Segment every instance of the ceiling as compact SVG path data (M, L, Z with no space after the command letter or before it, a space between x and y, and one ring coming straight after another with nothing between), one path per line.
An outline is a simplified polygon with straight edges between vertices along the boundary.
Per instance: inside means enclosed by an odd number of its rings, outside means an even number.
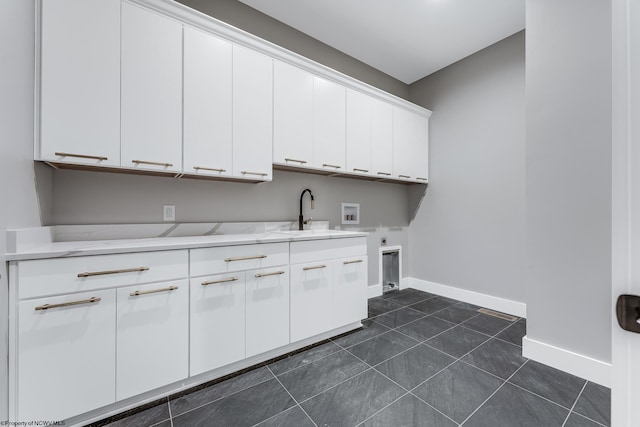
M244 3L407 84L414 82L525 28L525 0L239 0Z

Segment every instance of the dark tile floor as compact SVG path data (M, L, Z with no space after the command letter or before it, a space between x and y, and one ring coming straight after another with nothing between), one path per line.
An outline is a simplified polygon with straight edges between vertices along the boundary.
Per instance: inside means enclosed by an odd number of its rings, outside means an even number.
M265 363L236 376L190 393L163 399L158 405L119 419L104 420L99 425L180 427L209 426L312 426L463 426L510 427L525 426L548 427L610 426L610 392L607 388L521 357L521 343L526 327L526 319L510 321L479 313L476 306L412 289L407 289L369 300L369 316L362 329L278 360Z

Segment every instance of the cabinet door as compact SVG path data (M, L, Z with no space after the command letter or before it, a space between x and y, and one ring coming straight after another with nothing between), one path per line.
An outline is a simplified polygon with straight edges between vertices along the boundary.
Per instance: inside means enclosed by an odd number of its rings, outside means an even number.
M367 317L367 256L362 256L349 258L336 261L332 261L334 276L333 283L335 284L333 296L333 305L334 311L333 322L333 328L337 328L343 326L359 321Z
M250 357L285 345L289 344L289 271L287 266L262 270L254 270L246 273L246 357Z
M346 89L339 84L314 76L313 118L313 166L327 170L345 171L345 107Z
M428 130L428 118L425 117L415 112L398 108L394 108L393 123L393 157L394 177L418 182L426 180L427 176Z
M120 165L120 0L91 1L81 0L47 0L42 2L41 98L40 123L40 159L68 162L107 165Z
M428 182L428 119L419 115L415 120L415 137L413 140L413 165L412 176L415 176L416 181L421 182Z
M371 147L371 169L373 174L379 177L391 177L393 173L393 107L389 104L377 99L372 98L371 111L372 134Z
M304 264L298 264L291 267L291 341L295 342L333 329L333 292L334 278L332 262L323 261Z
M353 172L361 174L371 174L372 126L371 108L373 100L370 96L361 93L351 89L347 89L346 110L346 167L348 172Z
M116 303L114 289L102 291L23 301L19 303L19 324L17 357L18 363L17 387L18 405L17 420L62 420L114 402L115 398L115 325ZM46 304L51 305L77 303L72 305L39 309Z
M121 288L117 290L117 349L116 398L119 400L187 378L188 374L188 281L182 280Z
M122 128L122 166L131 168L173 171L181 171L182 163L182 25L178 22L127 3L122 3L122 108L121 112Z
M273 149L272 144L273 114L273 60L265 55L249 49L235 45L233 51L233 174L249 179L270 181L272 177L272 167Z
M273 162L295 166L311 166L312 156L313 112L313 93L314 79L312 74L291 65L275 60L274 65L274 149Z
M232 43L191 28L185 27L184 33L184 173L220 176L231 176L232 170Z
M236 273L191 279L190 288L190 375L192 376L244 359L245 353L245 273Z

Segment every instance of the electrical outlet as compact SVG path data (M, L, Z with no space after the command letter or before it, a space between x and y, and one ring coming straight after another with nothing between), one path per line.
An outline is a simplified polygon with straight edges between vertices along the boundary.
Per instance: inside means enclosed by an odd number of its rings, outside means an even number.
M163 221L175 221L175 205L163 205Z
M381 240L381 246L386 246L387 244L387 237L382 237Z

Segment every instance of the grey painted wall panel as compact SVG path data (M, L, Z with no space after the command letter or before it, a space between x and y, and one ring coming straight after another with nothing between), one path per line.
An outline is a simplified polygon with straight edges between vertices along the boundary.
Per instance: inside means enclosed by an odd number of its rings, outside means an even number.
M611 29L610 0L537 0L527 2L527 118L526 134L528 276L527 290L528 334L530 338L606 362L611 358L611 103Z
M2 119L0 127L0 145L2 152L0 159L0 299L0 358L3 362L0 369L0 419L8 420L7 395L8 373L7 369L8 317L8 289L5 257L6 247L6 229L23 227L40 226L40 220L38 203L34 181L33 149L34 37L34 2L21 0L5 0L0 3L0 56L2 63L2 78L0 82L0 115ZM42 176L45 181L50 175L49 171Z
M185 5L257 36L331 68L402 98L407 99L408 95L408 86L404 83L317 40L236 0L177 0Z
M521 302L525 301L524 271L525 261L525 130L524 117L525 95L524 32L520 32L411 85L410 100L434 111L430 121L429 187L409 230L410 276L417 278Z

